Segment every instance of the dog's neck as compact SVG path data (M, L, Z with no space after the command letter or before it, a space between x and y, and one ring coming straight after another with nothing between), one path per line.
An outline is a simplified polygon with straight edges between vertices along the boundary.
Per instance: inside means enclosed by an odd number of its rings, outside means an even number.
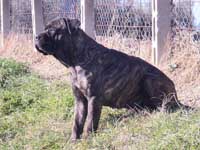
M73 51L72 49L73 54L73 58L72 63L73 61L74 66L83 66L87 64L94 59L95 56L99 48L97 47L101 47L103 46L99 44L80 29L72 36L72 45Z

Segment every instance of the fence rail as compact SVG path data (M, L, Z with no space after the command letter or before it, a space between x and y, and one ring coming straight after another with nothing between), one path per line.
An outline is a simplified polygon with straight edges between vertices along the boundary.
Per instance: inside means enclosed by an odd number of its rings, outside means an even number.
M200 0L1 0L1 19L0 23L1 27L1 40L3 45L5 37L8 33L13 32L19 34L29 34L34 35L41 31L46 23L57 17L78 18L82 23L82 29L89 35L95 39L101 41L98 39L109 40L112 38L120 37L119 42L123 41L124 47L131 50L131 54L136 54L135 51L139 51L144 48L145 43L150 46L151 56L153 63L157 64L165 49L166 42L170 35L171 41L171 51L178 45L173 41L180 41L187 36L191 44L197 44L200 40L200 19L198 19L200 14L199 7L200 9ZM185 34L186 31L189 34ZM181 38L180 33L183 37Z

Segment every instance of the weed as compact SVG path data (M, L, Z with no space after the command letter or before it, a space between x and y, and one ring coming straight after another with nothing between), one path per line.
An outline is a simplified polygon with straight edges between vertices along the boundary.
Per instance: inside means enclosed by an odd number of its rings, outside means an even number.
M41 78L30 71L26 65L10 60L0 60L0 64L5 61L7 65L0 66L0 70L5 70L0 72L0 76L6 72L6 78L4 78L3 84L0 88L0 149L4 150L11 149L48 149L57 150L61 149L80 150L96 149L117 150L138 150L177 149L200 149L200 111L195 111L187 112L179 111L174 113L168 114L160 112L147 113L143 112L137 114L131 113L125 109L121 110L111 109L105 107L103 110L98 131L94 134L92 134L86 139L79 140L75 143L71 143L69 139L71 133L73 110L73 96L70 86L60 81L49 81Z

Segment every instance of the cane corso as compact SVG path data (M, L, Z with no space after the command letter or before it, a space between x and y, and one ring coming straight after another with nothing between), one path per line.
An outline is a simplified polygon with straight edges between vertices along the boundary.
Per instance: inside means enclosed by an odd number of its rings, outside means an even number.
M45 30L37 36L35 41L37 50L45 55L52 55L70 70L72 79L72 87L75 98L75 116L71 137L73 141L81 137L85 123L86 121L86 127L85 129L86 135L91 132L97 130L102 108L102 106L109 106L113 108L126 108L136 110L147 109L152 111L159 108L163 108L168 111L178 108L181 104L177 100L175 87L173 82L161 71L152 65L139 58L125 54L116 50L107 48L100 44L99 44L80 29L80 22L76 19L60 18L50 22L50 23L46 25Z

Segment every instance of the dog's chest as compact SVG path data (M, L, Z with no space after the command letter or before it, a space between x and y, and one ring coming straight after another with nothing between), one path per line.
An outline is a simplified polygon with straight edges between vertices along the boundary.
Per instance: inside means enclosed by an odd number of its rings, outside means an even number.
M88 95L90 90L91 84L92 73L87 71L81 67L79 66L77 66L71 70L72 84L78 88L84 95Z

